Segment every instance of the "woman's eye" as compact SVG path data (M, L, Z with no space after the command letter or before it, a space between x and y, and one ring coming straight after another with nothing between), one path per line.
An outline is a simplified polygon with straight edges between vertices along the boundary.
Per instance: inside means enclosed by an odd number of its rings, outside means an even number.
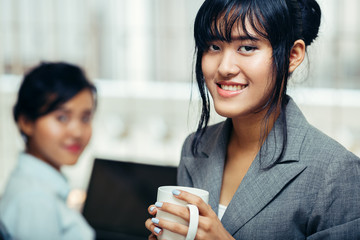
M257 48L253 46L241 46L239 49L240 52L248 53L251 52L252 52Z
M219 51L220 49L220 47L214 44L212 44L209 46L209 50L212 51Z
M68 121L68 117L65 115L60 115L58 116L57 117L58 121L62 122L63 123L67 122Z
M82 117L82 122L85 123L89 123L91 120L91 116L89 115L85 116Z

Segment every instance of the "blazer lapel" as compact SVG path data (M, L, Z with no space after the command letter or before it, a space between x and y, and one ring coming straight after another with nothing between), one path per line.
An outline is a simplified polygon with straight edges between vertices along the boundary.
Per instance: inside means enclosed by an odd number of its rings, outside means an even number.
M244 178L227 209L222 219L223 224L232 235L265 207L286 185L290 181L302 172L307 167L297 163L285 163L277 165L268 171L264 171L259 168L259 164L253 164ZM258 161L254 161L254 163L258 163Z

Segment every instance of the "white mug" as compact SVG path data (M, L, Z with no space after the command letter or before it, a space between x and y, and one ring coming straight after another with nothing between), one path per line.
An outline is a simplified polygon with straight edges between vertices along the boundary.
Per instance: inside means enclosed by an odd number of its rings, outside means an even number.
M166 212L162 211L158 209L156 217L164 219L170 221L179 223L184 225L189 226L188 234L187 234L186 238L183 236L172 232L168 230L164 229L162 234L157 237L160 240L164 239L169 240L192 240L195 238L198 226L199 216L199 212L197 206L193 205L181 200L177 199L173 194L173 190L178 190L185 191L198 196L206 203L208 204L209 196L209 192L201 189L189 187L175 186L162 186L158 188L157 202L166 202L183 206L187 206L190 212L190 223L181 218Z

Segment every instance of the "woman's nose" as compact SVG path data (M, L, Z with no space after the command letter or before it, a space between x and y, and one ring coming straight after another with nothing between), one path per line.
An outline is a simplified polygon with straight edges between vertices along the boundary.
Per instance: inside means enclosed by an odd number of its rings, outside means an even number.
M72 137L76 138L80 138L82 136L84 129L82 128L84 128L83 124L79 121L74 121L69 125L69 129L68 130Z
M218 70L219 73L222 77L227 78L237 75L240 71L239 63L237 61L236 57L236 53L235 53L231 51L225 51L221 59L221 61L219 65Z

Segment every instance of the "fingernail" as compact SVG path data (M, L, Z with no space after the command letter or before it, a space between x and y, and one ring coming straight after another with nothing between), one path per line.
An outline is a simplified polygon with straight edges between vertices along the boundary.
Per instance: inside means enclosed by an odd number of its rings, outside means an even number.
M154 212L153 211L155 208L156 207L151 207L150 210L150 212Z
M159 223L159 219L155 218L153 218L151 219L153 223L158 224Z
M175 190L172 191L173 194L177 196L180 194L180 191L175 189Z
M155 227L154 230L158 235L161 231L161 229L157 227Z
M163 205L163 203L161 202L157 202L156 201L155 206L161 208Z

